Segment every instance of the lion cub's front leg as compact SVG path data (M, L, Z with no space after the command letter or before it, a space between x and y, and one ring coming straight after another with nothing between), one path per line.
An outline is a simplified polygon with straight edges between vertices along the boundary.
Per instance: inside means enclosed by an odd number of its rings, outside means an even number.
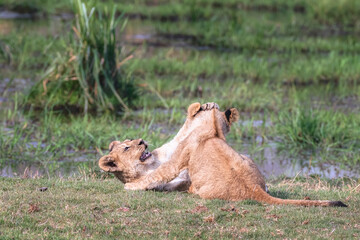
M130 183L126 183L124 188L128 190L141 190L152 189L156 187L161 184L168 183L179 175L181 171L185 170L187 168L190 157L190 152L188 148L184 148L183 146L178 147L174 154L172 156L169 161L163 164L157 169L153 172L147 175L142 177L136 181Z

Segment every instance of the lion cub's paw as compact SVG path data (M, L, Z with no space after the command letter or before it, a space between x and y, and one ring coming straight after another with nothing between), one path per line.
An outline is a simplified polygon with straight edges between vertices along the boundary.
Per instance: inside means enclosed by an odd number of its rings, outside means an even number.
M219 109L218 103L217 105L215 102L208 102L210 103L206 103L202 105L201 106L201 110L208 110L215 109Z
M142 188L139 184L135 183L126 183L124 187L125 190L145 190L145 188Z

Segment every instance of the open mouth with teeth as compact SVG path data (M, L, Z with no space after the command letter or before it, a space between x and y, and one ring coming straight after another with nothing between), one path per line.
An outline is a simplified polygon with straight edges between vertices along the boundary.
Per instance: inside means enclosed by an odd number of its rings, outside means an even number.
M140 159L140 161L143 162L152 155L148 150L146 150L141 154Z

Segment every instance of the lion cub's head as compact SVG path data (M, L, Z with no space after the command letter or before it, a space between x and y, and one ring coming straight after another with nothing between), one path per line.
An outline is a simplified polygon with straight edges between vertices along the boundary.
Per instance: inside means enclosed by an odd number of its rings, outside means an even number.
M138 178L142 175L145 174L149 167L154 161L151 153L147 150L147 146L146 142L141 139L135 140L126 140L122 142L118 141L114 141L110 143L109 147L110 153L99 160L99 166L103 171L114 173L116 177L124 183L126 183Z
M209 133L210 137L214 132L216 136L225 140L225 135L229 132L231 124L239 119L239 112L234 108L230 108L223 112L220 111L216 103L215 106L211 106L211 111L206 111L207 104L200 105L200 103L192 103L188 108L187 118L185 123L181 130L179 130L188 134L183 134L185 139L190 133L192 134L204 134Z

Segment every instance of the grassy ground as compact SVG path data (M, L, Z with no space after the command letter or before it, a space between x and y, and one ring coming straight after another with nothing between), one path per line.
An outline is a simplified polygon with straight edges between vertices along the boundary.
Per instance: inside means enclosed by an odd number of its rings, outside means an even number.
M0 179L0 239L7 239L101 239L111 239L118 238L135 239L139 238L150 239L231 239L235 238L298 239L356 239L360 237L360 213L358 207L360 203L360 190L358 181L346 179L328 180L298 178L294 179L280 179L269 183L270 194L283 198L301 199L305 198L341 200L348 204L349 208L332 208L281 206L273 206L260 204L253 201L231 202L219 200L202 200L195 196L184 193L170 193L134 191L124 191L121 183L114 179L98 179L84 176L77 179ZM48 191L39 191L46 186Z

